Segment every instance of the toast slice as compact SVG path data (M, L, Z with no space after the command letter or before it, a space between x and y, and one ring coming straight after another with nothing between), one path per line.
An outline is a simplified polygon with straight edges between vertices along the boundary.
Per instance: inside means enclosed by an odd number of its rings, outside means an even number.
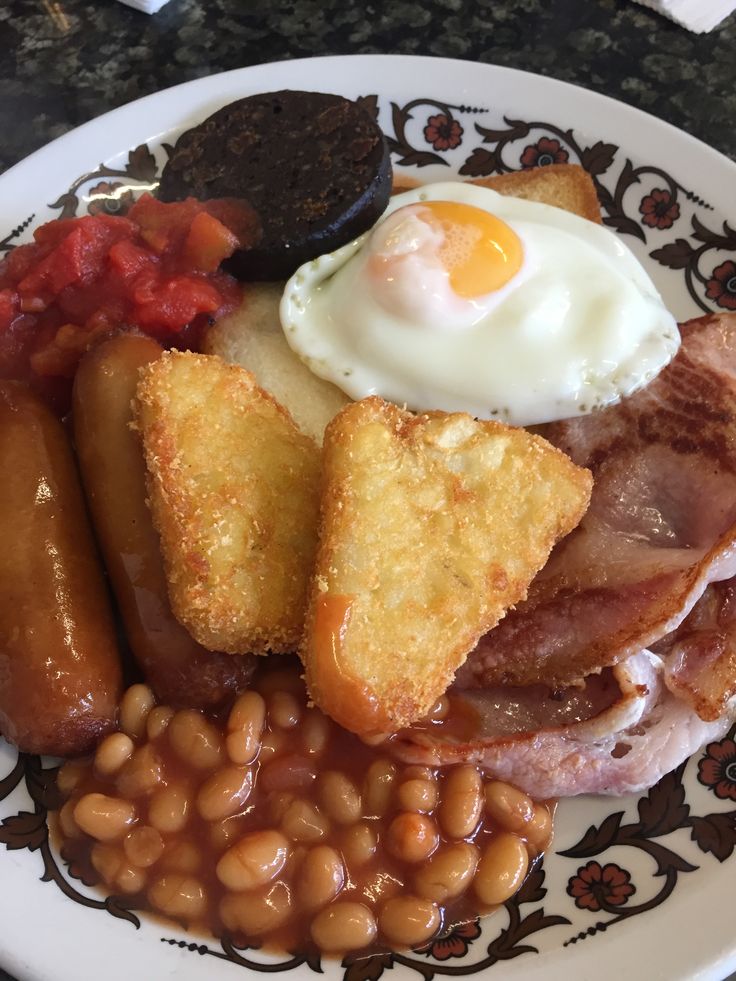
M321 444L325 426L350 399L336 386L314 375L291 349L285 339L279 321L279 305L284 283L249 283L244 285L244 299L239 309L216 323L206 334L204 350L222 357L227 361L241 365L254 373L258 383L286 407L302 430ZM473 184L488 187L500 193L528 199L562 208L596 223L601 224L600 208L592 178L582 167L572 164L552 164L546 166L472 180ZM418 186L420 182L394 172L394 193Z
M593 180L584 168L574 164L552 164L544 166L483 178L472 179L470 183L489 188L503 194L554 206L578 215L597 224L602 224L600 205Z
M472 179L468 183L489 188L501 194L534 201L563 209L598 224L602 224L600 206L594 182L586 170L575 164L551 164L540 167ZM395 172L392 193L396 194L417 187L421 182Z
M319 503L320 452L313 440L300 433L287 411L256 384L253 374L215 357L172 351L143 369L137 393L137 423L141 432L148 471L149 504L160 538L172 608L177 618L205 648L233 653L295 651L301 637L308 587L316 545Z
M346 406L325 430L320 540L301 654L311 697L319 707L346 728L366 738L395 731L425 717L481 635L493 627L509 608L525 597L530 580L543 567L555 542L573 529L589 505L592 476L540 437L496 422L477 421L468 415L437 412L415 415L374 397Z
M254 374L259 385L287 408L300 430L321 445L325 426L350 399L338 387L314 374L290 348L284 336L279 317L279 306L284 283L253 283L243 284L243 302L237 310L217 322L207 333L204 348L207 352L219 355L227 361L244 366Z

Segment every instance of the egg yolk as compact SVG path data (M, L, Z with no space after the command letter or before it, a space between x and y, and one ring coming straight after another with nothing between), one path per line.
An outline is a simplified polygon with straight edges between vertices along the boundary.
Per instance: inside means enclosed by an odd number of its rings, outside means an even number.
M438 257L448 274L451 287L458 296L467 299L476 298L500 289L518 273L523 261L523 247L520 239L510 226L497 217L479 208L463 203L448 201L428 201L422 203L422 218L442 231L444 240L438 251Z

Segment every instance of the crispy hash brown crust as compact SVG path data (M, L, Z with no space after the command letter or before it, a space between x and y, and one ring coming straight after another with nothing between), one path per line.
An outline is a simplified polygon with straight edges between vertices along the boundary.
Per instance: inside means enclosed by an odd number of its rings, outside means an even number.
M428 413L416 416L374 397L346 406L330 424L325 435L320 543L301 654L312 699L341 725L365 737L394 731L423 718L452 681L453 675L482 634L495 625L508 608L524 598L531 579L544 564L555 542L575 528L589 504L592 476L538 436L495 422L479 422L464 414Z
M313 441L299 432L288 413L256 384L252 374L237 366L227 365L217 357L171 351L143 370L137 393L137 420L141 431L148 470L149 502L161 542L173 612L200 644L210 649L238 653L294 650L301 638L308 582L316 546L320 463L320 453Z

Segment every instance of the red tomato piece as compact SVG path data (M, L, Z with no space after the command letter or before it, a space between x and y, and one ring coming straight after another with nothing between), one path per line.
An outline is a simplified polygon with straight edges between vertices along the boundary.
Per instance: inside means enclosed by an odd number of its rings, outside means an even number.
M24 379L48 397L60 411L65 411L77 362L99 334L122 329L141 329L168 345L196 346L203 326L209 318L235 306L241 293L234 279L218 271L219 263L244 243L238 234L256 236L258 224L250 207L238 202L202 202L192 199L168 205L144 194L125 217L99 215L49 222L36 230L33 243L15 248L0 263L0 377Z
M0 333L8 330L19 311L19 304L17 294L13 291L9 289L0 290Z
M157 335L163 330L177 332L201 313L213 313L222 305L222 299L218 291L206 281L191 276L178 276L157 284L156 289L151 292L142 291L134 311L134 321L145 330Z

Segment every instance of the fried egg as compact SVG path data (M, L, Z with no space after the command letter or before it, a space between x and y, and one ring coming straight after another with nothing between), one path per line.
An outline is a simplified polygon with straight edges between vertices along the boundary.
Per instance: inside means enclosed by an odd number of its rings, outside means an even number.
M616 402L649 382L672 359L679 346L679 331L650 278L625 244L607 229L556 207L501 195L489 189L458 182L422 186L393 198L379 223L369 232L343 248L303 265L286 284L279 311L287 342L315 374L336 384L354 400L374 394L416 410L465 411L479 418L496 418L521 426L565 418Z

